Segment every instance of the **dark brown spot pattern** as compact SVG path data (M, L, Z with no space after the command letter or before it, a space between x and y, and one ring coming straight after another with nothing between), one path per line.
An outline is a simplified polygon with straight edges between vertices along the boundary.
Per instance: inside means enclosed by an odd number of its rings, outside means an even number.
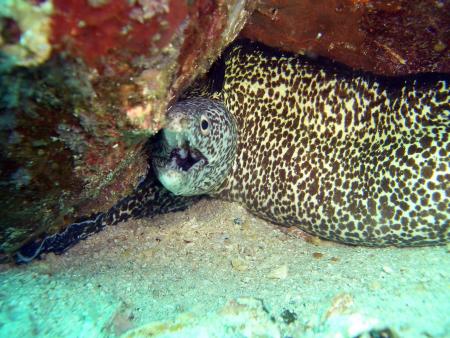
M225 59L225 70L223 87L219 97L236 119L238 127L238 150L232 171L216 195L229 200L240 201L255 214L273 222L289 226L293 225L321 237L346 243L374 246L414 246L443 244L449 241L450 208L449 203L449 149L450 113L448 76L443 75L421 79L409 77L394 79L378 78L370 74L358 73L334 64L312 61L304 57L268 52L265 47L246 42L231 49Z

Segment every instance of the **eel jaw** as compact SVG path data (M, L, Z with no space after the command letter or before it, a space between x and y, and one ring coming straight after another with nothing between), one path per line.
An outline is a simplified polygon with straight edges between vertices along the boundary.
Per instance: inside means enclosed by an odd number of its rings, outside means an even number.
M204 154L199 150L191 145L188 138L183 131L174 131L169 129L165 129L161 132L159 145L160 147L157 152L153 154L152 159L154 166L155 173L162 184L169 190L176 194L180 189L183 190L183 185L186 185L190 174L203 168L208 164L208 160Z
M173 148L170 154L168 164L168 169L173 170L181 171L186 173L195 168L206 165L208 162L205 156L201 152L194 148L190 148L188 143L179 148Z

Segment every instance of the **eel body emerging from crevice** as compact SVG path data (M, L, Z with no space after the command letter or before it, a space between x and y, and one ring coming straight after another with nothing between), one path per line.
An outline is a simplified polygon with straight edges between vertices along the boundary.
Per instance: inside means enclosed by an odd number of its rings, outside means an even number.
M159 180L173 193L183 195L207 194L241 203L258 216L280 225L295 226L320 237L349 244L373 246L418 246L443 244L449 242L450 148L450 99L448 74L424 74L400 77L383 77L356 71L323 59L312 60L305 57L279 52L256 43L244 41L229 48L204 81L168 112L168 122L165 133L165 145L154 163ZM183 149L184 145L202 161L188 170L174 167L174 149Z
M109 211L72 225L64 232L30 244L18 253L19 260L27 261L47 251L61 252L89 234L126 218L147 216L183 208L195 201L197 196L206 195L240 202L257 215L272 222L287 226L297 226L307 232L324 238L349 244L376 246L408 246L441 245L449 242L450 210L449 202L450 188L450 99L448 74L424 74L400 77L381 77L352 70L344 66L321 59L314 60L301 56L279 52L256 43L241 41L230 46L204 79L191 88L167 113L167 125L153 146L152 161L153 169L133 194L122 200Z

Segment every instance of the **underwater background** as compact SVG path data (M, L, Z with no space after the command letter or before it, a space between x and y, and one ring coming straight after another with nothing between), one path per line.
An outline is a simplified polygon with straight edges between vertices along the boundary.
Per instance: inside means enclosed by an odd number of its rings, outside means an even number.
M313 58L320 55L361 70L391 77L427 72L449 73L450 0L332 0L320 1L298 0L0 0L0 337L384 337L450 337L450 245L419 248L372 248L342 245L318 239L293 228L279 227L251 215L239 204L206 199L185 211L120 223L84 240L62 255L48 254L29 264L17 265L11 259L19 248L31 239L60 231L80 217L106 210L130 193L147 171L147 157L142 154L142 144L164 125L166 109L186 87L207 71L230 42L241 36Z

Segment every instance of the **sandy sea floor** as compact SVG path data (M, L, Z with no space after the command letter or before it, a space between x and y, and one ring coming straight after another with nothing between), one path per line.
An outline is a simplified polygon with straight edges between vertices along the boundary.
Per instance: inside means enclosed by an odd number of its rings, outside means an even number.
M130 221L108 229L87 239L61 256L47 255L44 259L25 266L0 266L0 337L7 337L168 337L338 337L375 336L376 330L387 329L398 337L450 337L450 260L449 247L409 249L373 249L340 245L305 237L300 231L283 229L254 217L237 204L206 200L199 203L187 211L165 215L152 219Z

